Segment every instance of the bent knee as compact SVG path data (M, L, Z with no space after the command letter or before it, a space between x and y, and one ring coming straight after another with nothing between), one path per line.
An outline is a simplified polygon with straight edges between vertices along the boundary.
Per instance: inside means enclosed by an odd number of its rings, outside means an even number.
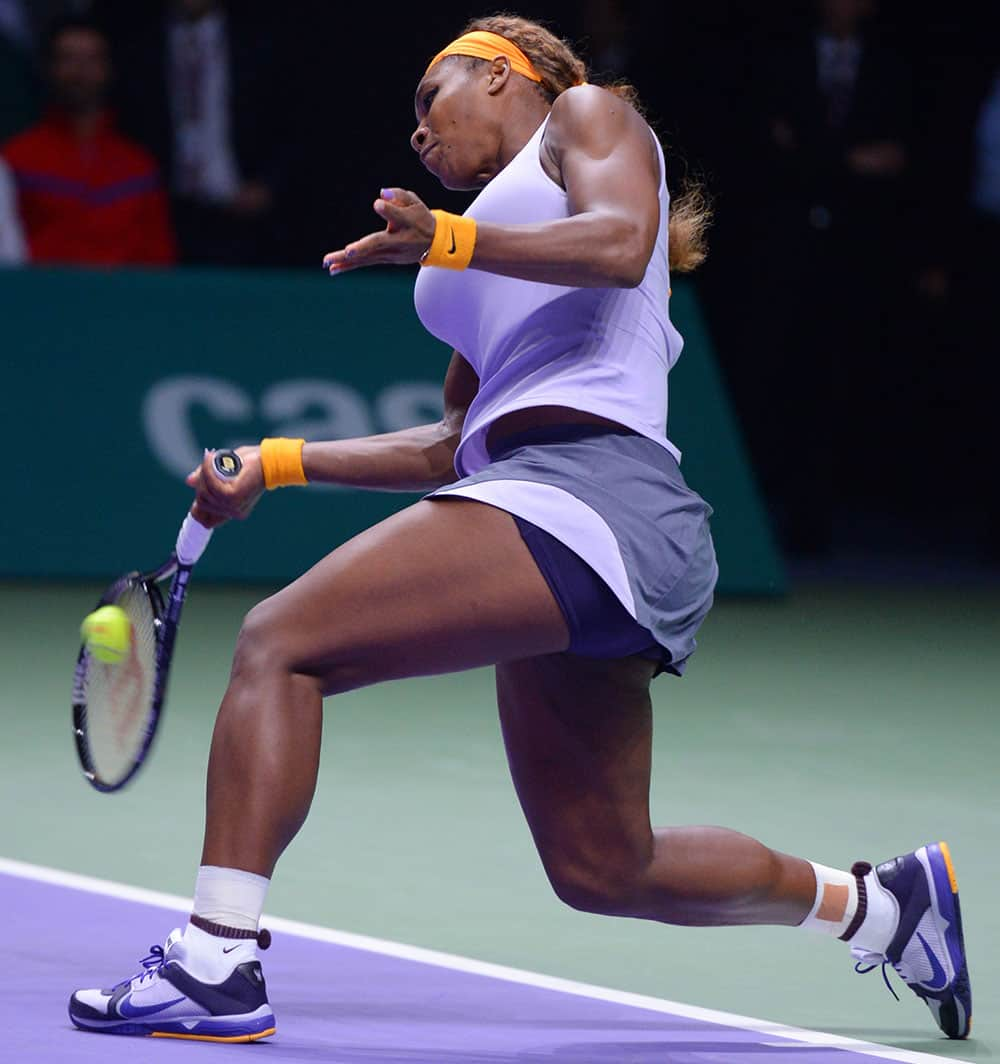
M232 681L253 685L256 679L278 673L295 674L314 681L323 697L356 689L381 679L376 670L354 662L356 657L339 644L336 631L328 632L326 640L304 639L301 628L284 604L273 597L264 600L252 608L245 617L238 636L232 668Z
M286 619L282 617L282 611L275 606L272 599L265 599L250 610L245 617L238 634L233 664L233 676L248 677L265 672L292 671L295 655Z
M643 910L644 887L646 868L645 862L625 859L597 862L564 860L549 863L546 868L550 882L557 897L573 909L594 914L627 916L637 914Z

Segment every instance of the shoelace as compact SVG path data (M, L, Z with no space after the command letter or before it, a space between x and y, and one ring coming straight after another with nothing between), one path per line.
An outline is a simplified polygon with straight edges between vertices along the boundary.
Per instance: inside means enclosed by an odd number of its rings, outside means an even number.
M160 945L151 945L149 954L141 961L144 970L136 975L121 981L114 989L132 982L135 977L139 979L140 984L155 974L164 963L165 959L164 947Z
M883 954L871 953L855 948L851 950L856 962L854 969L857 974L868 974L877 968L881 967L881 972L885 985L897 1002L900 1000L888 977L886 969L891 963ZM893 962L892 966L902 980L907 981L897 965Z

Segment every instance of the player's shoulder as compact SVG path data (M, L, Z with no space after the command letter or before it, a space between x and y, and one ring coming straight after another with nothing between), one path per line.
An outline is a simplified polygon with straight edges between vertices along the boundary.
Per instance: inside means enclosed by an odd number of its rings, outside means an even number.
M609 89L591 84L583 84L564 90L553 103L545 138L555 150L579 142L595 143L619 140L630 136L648 136L646 122L630 101Z

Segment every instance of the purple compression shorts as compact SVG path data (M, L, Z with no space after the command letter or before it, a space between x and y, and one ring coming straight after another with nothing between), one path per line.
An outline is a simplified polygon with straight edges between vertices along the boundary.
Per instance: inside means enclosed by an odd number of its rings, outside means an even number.
M581 656L605 659L641 654L659 662L663 652L651 634L632 617L608 586L582 558L550 534L520 517L513 515L520 533L562 612L570 632L569 652Z

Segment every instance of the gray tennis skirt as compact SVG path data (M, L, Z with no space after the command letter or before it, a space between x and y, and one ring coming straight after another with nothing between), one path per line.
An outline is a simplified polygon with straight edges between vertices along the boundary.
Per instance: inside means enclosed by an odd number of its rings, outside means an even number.
M711 607L718 571L709 525L712 508L686 485L674 456L657 442L624 429L578 425L541 427L506 437L491 446L489 466L432 493L427 498L463 497L479 500L510 512L562 610L570 630L570 652L602 659L640 653L659 661L659 671L681 675L696 646L695 633Z

